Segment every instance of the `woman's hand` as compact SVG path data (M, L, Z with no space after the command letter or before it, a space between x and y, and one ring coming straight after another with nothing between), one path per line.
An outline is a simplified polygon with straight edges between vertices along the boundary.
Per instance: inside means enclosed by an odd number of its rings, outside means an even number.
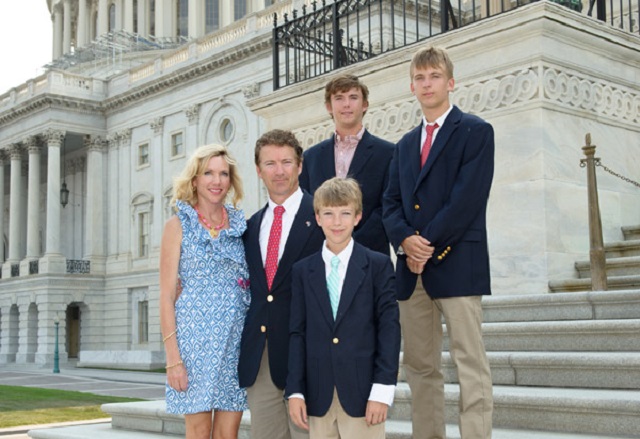
M181 363L180 363L172 367L167 368L167 381L170 387L178 391L186 391L188 386L187 372L185 366Z

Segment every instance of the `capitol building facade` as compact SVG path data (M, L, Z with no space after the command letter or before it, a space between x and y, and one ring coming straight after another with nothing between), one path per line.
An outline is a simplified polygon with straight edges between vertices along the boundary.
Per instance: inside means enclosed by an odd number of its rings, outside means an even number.
M76 360L78 365L148 369L164 366L158 311L158 256L163 225L170 216L172 180L198 146L211 143L225 144L239 162L246 195L242 205L248 217L267 201L266 193L255 173L253 146L262 132L274 128L292 129L306 148L331 135L333 125L323 106L323 86L331 73L295 79L280 89L274 86L274 73L285 85L293 73L274 69L274 19L315 7L309 0L48 0L53 32L52 60L44 74L17 85L0 97L0 264L0 363L52 364L57 336L61 361ZM489 215L494 293L500 295L547 293L550 280L576 277L574 261L589 256L584 171L578 167L585 132L592 132L595 143L603 143L603 159L623 174L637 177L640 104L636 61L640 48L637 35L604 24L547 1L527 5L432 38L434 44L448 48L455 62L457 83L454 103L489 120L496 128L496 174ZM362 77L372 92L365 124L372 133L395 142L420 120L419 108L409 92L408 65L415 43L339 69ZM614 179L601 180L604 236L615 240L621 225L640 222L640 194ZM605 106L590 104L599 93L613 96ZM380 40L370 46L386 47Z

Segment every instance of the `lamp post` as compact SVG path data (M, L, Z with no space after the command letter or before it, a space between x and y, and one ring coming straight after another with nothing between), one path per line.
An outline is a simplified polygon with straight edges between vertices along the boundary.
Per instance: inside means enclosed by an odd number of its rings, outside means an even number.
M59 364L59 336L59 322L57 318L56 318L54 322L55 324L55 335L54 356L54 360L53 373L60 373Z

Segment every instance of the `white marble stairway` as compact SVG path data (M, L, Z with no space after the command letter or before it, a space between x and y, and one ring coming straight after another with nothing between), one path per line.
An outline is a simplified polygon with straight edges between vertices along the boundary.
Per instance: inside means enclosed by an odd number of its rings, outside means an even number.
M606 268L608 289L640 289L640 225L622 227L623 241L605 243ZM578 277L573 279L558 280L549 282L549 287L552 292L565 292L590 290L591 286L590 271L590 261L577 261L575 265Z
M597 439L631 437L640 437L640 290L568 293L484 298L485 320L483 329L495 386L494 439ZM31 437L37 439L156 439L185 434L182 417L165 414L163 401L122 404L108 404L102 407L112 418L111 424L70 427L29 432ZM387 437L391 439L411 439L410 413L411 393L401 374L395 400L387 426ZM448 438L459 438L456 422L458 389L454 368L449 357L445 353ZM240 438L247 439L251 413L245 413L242 424Z

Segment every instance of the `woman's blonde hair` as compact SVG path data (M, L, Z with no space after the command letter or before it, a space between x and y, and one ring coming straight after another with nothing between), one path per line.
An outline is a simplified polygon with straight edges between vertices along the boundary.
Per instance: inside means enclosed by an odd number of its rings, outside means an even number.
M178 200L188 203L193 206L197 203L197 193L193 185L193 178L203 175L210 159L214 157L222 157L229 164L231 189L233 193L232 202L235 208L237 204L243 197L243 190L242 183L237 167L237 163L230 155L226 148L220 145L214 144L210 144L197 148L178 177L174 178L172 205Z

